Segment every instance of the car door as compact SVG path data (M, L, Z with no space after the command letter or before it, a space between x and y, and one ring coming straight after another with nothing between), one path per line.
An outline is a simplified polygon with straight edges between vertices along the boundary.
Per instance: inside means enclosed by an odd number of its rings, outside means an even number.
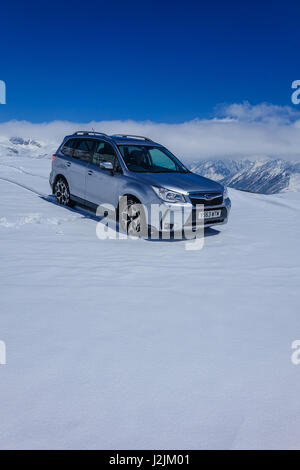
M122 169L118 158L112 145L108 142L96 139L95 146L93 150L92 159L88 169L86 183L86 199L93 204L97 205L97 206L103 203L108 203L113 205L116 207L118 203L119 193L119 188L122 176ZM106 170L100 168L100 163L105 161L113 163L114 171Z
M83 138L78 139L78 141L73 153L72 163L70 167L71 185L71 195L79 202L84 202L86 198L86 182L88 167L91 161L92 157L92 153L94 145L93 139Z

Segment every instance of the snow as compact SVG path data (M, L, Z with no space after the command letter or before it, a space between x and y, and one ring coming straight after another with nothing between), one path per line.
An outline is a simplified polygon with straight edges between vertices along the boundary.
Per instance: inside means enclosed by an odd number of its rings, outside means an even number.
M300 173L290 174L289 185L286 191L293 191L297 192L300 191Z
M300 192L265 196L230 190L233 206L228 226L207 230L203 250L186 251L184 241L100 240L96 237L97 219L87 211L59 207L50 196L48 178L50 159L13 155L1 157L0 174L1 303L0 338L6 345L7 365L0 365L0 447L12 449L80 448L125 449L207 449L300 448L300 368L291 363L291 343L300 337L299 302L299 218Z

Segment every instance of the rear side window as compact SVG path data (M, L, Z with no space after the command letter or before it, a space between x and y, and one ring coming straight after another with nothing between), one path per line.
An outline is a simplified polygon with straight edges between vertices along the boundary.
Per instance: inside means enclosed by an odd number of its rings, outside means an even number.
M92 158L92 152L94 144L94 141L90 139L79 139L79 141L74 151L73 156L73 157L86 162L91 162Z
M61 150L61 154L62 153L67 156L72 157L74 148L76 143L76 139L69 139L63 146Z

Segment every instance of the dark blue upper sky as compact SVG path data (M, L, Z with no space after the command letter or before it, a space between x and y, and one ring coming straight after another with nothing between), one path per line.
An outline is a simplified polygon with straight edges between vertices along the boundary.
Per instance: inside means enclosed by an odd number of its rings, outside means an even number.
M100 0L35 2L7 2L1 4L0 21L1 56L0 77L7 85L7 105L0 105L0 121L11 119L24 119L36 122L59 119L80 121L122 119L147 120L175 122L211 116L217 104L247 101L254 105L264 101L281 105L291 105L291 82L299 78L300 1L262 1L258 2L224 1L203 2L199 1L104 1Z

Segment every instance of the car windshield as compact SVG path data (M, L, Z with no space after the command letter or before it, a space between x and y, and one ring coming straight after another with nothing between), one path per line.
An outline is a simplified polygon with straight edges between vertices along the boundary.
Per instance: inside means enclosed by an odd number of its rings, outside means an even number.
M130 171L137 172L163 173L167 172L188 173L189 171L180 161L165 148L146 145L118 145L119 149L122 155L126 165Z

